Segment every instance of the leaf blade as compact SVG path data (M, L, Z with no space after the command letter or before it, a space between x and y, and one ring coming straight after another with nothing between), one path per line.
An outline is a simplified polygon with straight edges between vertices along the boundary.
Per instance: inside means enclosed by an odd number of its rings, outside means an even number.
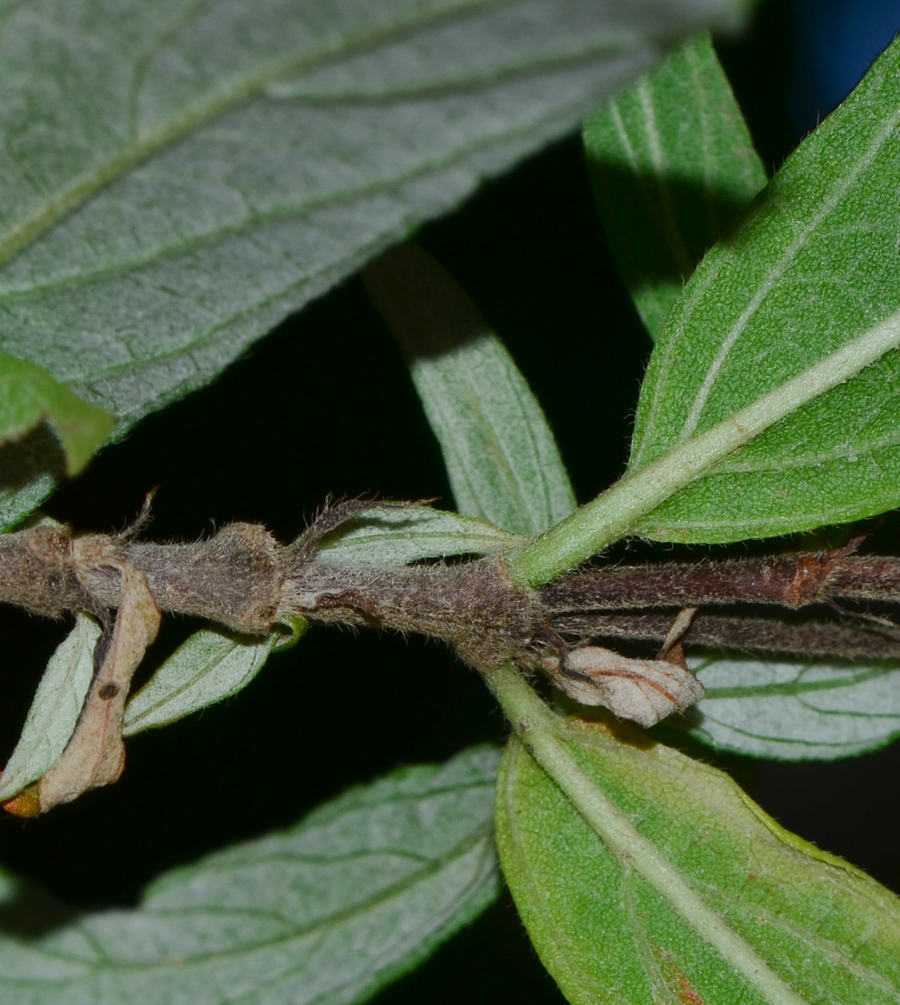
M148 729L166 725L237 693L249 684L262 668L279 638L277 634L250 640L235 637L217 629L205 629L193 634L162 665L148 682L130 698L125 710L123 736L130 736Z
M263 1005L285 1002L347 1003L361 1001L414 965L461 925L475 917L498 893L498 878L490 834L497 751L483 747L469 750L444 765L406 768L373 784L344 794L289 830L221 852L164 876L147 890L140 908L83 915L45 938L23 941L0 937L0 984L6 1001L49 1005L60 1001L114 1005L132 1001L163 1005L186 993L199 1005L219 1005L223 993L252 996ZM14 902L17 886L7 880L6 897ZM397 925L404 912L409 924Z
M879 189L895 175L900 142L895 123L900 97L895 71L900 51L890 47L843 106L805 141L779 172L745 224L728 245L715 248L698 269L667 326L642 391L630 471L637 472L666 450L697 436L734 411L844 351L860 334L888 324L900 305L900 288L894 279L891 212L880 205ZM785 533L859 518L897 506L894 396L899 360L888 348L883 358L811 400L730 457L720 459L701 481L665 504L635 529L653 538L714 543Z
M485 521L421 505L393 504L382 503L372 509L359 512L348 525L342 526L335 535L327 537L316 549L315 562L328 565L403 565L422 560L470 554L491 554L513 546L520 538Z
M547 751L533 707L525 739L540 744L541 763L552 773L556 785L519 742L512 742L502 765L497 814L498 842L504 871L540 956L572 1003L637 1003L684 1000L773 1002L782 1005L859 1005L894 1001L900 988L900 967L894 934L900 915L898 899L851 866L783 831L748 800L727 776L662 746L623 743L598 724L576 722L557 736L558 754ZM595 952L600 939L605 952Z
M508 352L460 288L435 260L413 244L394 249L366 269L368 291L397 337L410 365L411 376L441 449L459 512L481 518L510 531L529 536L540 532L570 514L576 504L569 479L543 412Z
M693 737L714 748L746 755L790 761L805 760L831 760L861 754L887 745L900 735L900 669L889 666L753 660L735 657L716 657L689 661L707 688L707 697L690 711L686 726Z
M656 68L590 116L584 127L584 145L598 208L608 244L649 333L654 340L698 261L709 247L730 231L739 213L766 184L766 172L753 147L751 137L707 33L685 43Z

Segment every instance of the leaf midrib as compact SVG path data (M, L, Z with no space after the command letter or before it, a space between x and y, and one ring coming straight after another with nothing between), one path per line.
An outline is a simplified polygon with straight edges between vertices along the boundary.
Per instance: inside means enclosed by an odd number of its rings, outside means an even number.
M776 262L767 272L745 307L728 331L697 390L675 442L680 444L693 436L700 426L703 413L711 398L714 387L732 349L744 333L756 313L794 262L811 237L838 207L847 194L855 190L858 180L870 166L897 129L896 117L891 116L887 124L877 133L863 155L859 157L851 170L840 180L808 223L793 237Z
M520 129L510 130L478 139L461 147L455 147L449 155L422 162L413 169L309 198L300 197L277 204L264 211L254 211L237 221L212 227L193 237L117 261L111 265L61 276L46 282L0 291L0 304L42 297L64 289L81 286L115 277L123 272L142 268L181 256L254 228L294 216L307 215L321 209L341 206L417 179L425 175L451 167L467 157L498 143L514 141L559 119L560 109L556 106L549 115L543 116ZM550 70L545 67L539 72L556 73L591 63L596 53L591 56L580 56L555 62ZM520 75L534 75L524 69ZM5 261L0 258L0 270ZM460 92L456 89L448 94Z
M349 908L340 910L304 925L294 922L275 912L264 912L266 916L287 926L289 930L283 936L266 938L238 947L182 958L183 965L202 965L221 958L231 960L257 952L260 948L283 944L315 934L322 934L374 909L383 903L401 896L424 879L435 876L448 866L467 855L483 843L482 867L477 871L480 876L484 862L492 853L488 827L468 836L445 855L430 860L428 866L373 894ZM86 971L80 976L72 978L70 982L89 979L99 970L136 972L151 971L171 966L171 958L165 957L152 961L135 962L110 960L104 952L102 960L88 962L41 946L39 951L60 960L83 965ZM141 913L156 918L167 916L178 918L193 915L220 914L224 915L251 914L258 916L262 913L251 909L221 907L212 905L207 907L161 910L148 907ZM467 886L465 890L456 895L455 904L465 899L471 888ZM79 933L86 938L92 938L92 933L78 926Z

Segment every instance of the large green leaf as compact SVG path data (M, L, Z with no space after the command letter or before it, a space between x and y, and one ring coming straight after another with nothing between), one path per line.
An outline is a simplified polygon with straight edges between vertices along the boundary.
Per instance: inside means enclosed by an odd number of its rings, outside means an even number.
M128 424L209 380L266 330L433 215L447 211L492 175L572 128L589 108L655 59L660 45L705 23L736 24L745 0L597 4L591 0L284 0L33 0L1 8L0 85L6 98L0 111L0 351L38 363L78 395Z
M629 472L637 472L678 445L705 432L792 381L807 379L816 394L741 449L716 462L702 479L640 521L635 531L656 539L715 542L779 534L867 516L900 505L900 427L897 404L900 393L900 353L893 351L834 385L816 387L815 368L876 332L898 326L900 303L900 247L896 242L900 205L896 197L900 167L900 47L896 42L875 64L854 94L802 144L774 179L747 222L733 238L712 250L698 269L665 326L642 389Z
M501 769L497 810L498 842L505 875L539 954L572 1005L653 1005L684 1002L754 1005L887 1005L900 999L900 901L861 872L783 830L752 803L726 775L662 745L647 744L640 736L616 738L604 725L574 722L567 727L544 721L553 714L536 708L536 696L524 701L512 700L506 709L518 712L522 740L534 750L540 765L518 739L510 743Z
M148 889L138 909L83 914L36 940L0 935L0 996L5 1005L171 1005L175 1002L218 1005L225 1001L251 1001L259 1005L333 1005L361 1001L412 967L448 936L479 913L499 892L491 822L498 754L493 748L471 749L441 767L421 766L401 770L371 785L349 791L289 830L224 851L162 877ZM11 877L1 877L0 899L6 931L34 905L26 887Z
M586 155L607 240L650 336L654 338L705 251L730 230L740 212L766 184L766 172L753 147L753 142L707 33L686 43L656 68L590 116L583 127Z
M366 269L366 282L372 297L398 338L409 363L411 374L433 432L438 439L459 512L482 518L504 529L527 535L539 533L571 513L576 504L569 479L543 412L508 352L463 291L437 262L416 246L410 244L391 251Z
M691 735L715 748L754 756L787 760L832 759L853 756L886 745L900 735L900 669L893 666L775 661L730 657L716 657L692 663L707 690L707 697L687 714Z

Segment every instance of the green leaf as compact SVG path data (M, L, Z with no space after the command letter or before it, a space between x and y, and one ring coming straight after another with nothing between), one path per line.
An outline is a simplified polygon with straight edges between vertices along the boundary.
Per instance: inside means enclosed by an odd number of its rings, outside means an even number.
M550 710L535 714L533 693L528 708L520 702L522 737L536 753L542 768L518 739L510 743L501 768L497 814L498 843L504 872L540 957L573 1005L649 1005L692 1002L792 1005L889 1005L900 997L900 901L857 869L784 831L749 800L727 775L637 735L631 743L616 738L604 725L573 722L568 728L539 722Z
M631 459L624 479L506 561L513 582L539 586L590 557L609 543L631 533L658 540L716 543L802 531L880 513L900 504L900 428L896 400L900 390L900 249L895 237L900 220L900 202L884 198L900 173L900 42L887 48L851 97L804 142L766 189L736 233L705 256L666 322L642 386Z
M708 248L729 232L741 211L766 184L766 172L753 147L751 137L707 33L690 40L658 66L589 117L584 126L586 156L607 241L647 329L654 340L695 267Z
M570 514L576 505L570 482L542 410L508 352L465 294L439 264L419 248L409 244L388 253L366 270L366 282L372 297L396 335L408 359L413 380L441 449L459 511L520 534L535 535Z
M94 649L102 631L94 620L84 614L77 614L74 628L56 650L47 665L30 708L19 740L3 772L0 782L0 802L4 802L41 777L54 765L63 752L75 728L94 673Z
M752 756L787 760L828 760L852 756L887 745L900 735L900 669L888 666L774 661L719 657L690 661L707 689L707 697L687 713L690 735L716 748Z
M13 443L0 450L0 533L9 530L30 514L34 512L53 491L59 478L63 476L61 468L55 464L54 452L57 447L52 436L40 436L46 429L38 427L38 445L28 442L32 437L27 437L20 443ZM23 443L27 445L24 451L18 449Z
M316 552L315 562L329 565L403 565L424 559L442 558L467 554L477 555L497 552L516 544L520 538L487 522L421 505L382 504L361 512L323 542Z
M212 379L256 338L426 220L457 205L482 182L573 128L590 108L656 59L659 45L710 22L735 27L746 7L744 0L707 0L699 4L637 2L612 11L589 0L402 0L257 0L155 0L38 0L3 8L0 85L9 97L0 110L0 170L4 206L0 219L0 351L38 363L79 396L129 424Z
M457 929L472 919L497 896L499 884L492 838L492 806L498 756L493 748L472 748L444 765L406 768L368 786L349 791L287 831L226 850L162 877L148 889L138 909L87 913L35 940L0 936L0 995L5 1005L171 1005L175 1002L210 1005L239 1000L262 1005L337 1005L362 1001L415 965ZM8 877L0 885L0 898L7 900L5 924L12 928L29 905L19 883Z
M55 380L42 368L23 360L0 354L0 445L19 439L45 420L50 422L64 449L67 475L76 475L85 467L98 446L109 434L115 426L115 419L104 411L87 404Z
M900 431L896 401L900 388L900 356L889 333L900 328L900 248L896 243L900 204L886 197L900 173L900 45L894 43L876 63L850 98L811 135L781 169L742 228L729 241L714 248L698 269L664 328L642 389L629 472L639 472L664 454L800 380L811 392L765 432L709 468L704 478L639 522L633 530L645 537L700 542L721 542L799 531L869 516L900 505ZM820 382L816 373L829 361L851 352L857 345L863 366L849 367L836 383ZM882 358L864 355L863 344L882 333Z
M123 735L129 736L147 729L168 724L237 693L254 679L279 641L278 633L261 637L237 637L215 629L204 629L189 637L162 665L148 682L129 700L125 711Z

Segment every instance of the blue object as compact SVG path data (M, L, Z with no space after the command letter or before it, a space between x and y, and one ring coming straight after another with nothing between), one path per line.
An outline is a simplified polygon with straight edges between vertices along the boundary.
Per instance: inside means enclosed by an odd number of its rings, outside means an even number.
M796 64L791 100L791 113L798 136L804 135L832 110L856 85L874 60L900 30L900 0L790 0L796 34Z

